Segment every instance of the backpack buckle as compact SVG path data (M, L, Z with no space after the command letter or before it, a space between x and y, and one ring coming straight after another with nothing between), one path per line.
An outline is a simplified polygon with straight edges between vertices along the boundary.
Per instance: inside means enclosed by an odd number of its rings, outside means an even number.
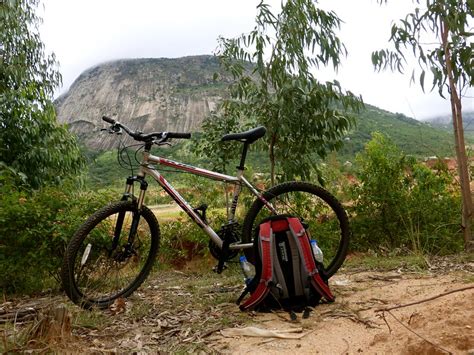
M299 238L306 234L306 230L304 228L299 232L295 232L295 236Z

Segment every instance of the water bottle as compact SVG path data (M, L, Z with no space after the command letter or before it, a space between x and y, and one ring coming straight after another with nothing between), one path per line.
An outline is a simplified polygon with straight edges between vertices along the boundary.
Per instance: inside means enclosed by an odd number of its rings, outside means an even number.
M239 260L240 264L244 277L245 284L248 285L252 279L253 278L253 274L252 269L253 267L251 263L247 261L247 260L245 256L241 256Z
M316 240L313 239L309 242L311 242L312 251L316 261L322 264L323 262L323 253L321 249L319 247Z

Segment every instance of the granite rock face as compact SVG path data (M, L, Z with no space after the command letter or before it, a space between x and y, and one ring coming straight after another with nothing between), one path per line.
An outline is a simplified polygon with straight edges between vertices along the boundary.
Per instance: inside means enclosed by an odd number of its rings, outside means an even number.
M116 147L117 138L99 130L107 125L100 117L107 115L137 130L146 131L166 131L191 132L199 129L203 119L215 108L223 96L226 85L230 80L220 76L219 82L213 81L214 73L220 71L218 60L212 56L195 56L172 59L164 58L118 60L101 64L91 68L82 73L71 86L68 92L57 99L55 103L59 122L68 124L71 131L77 134L82 142L90 148L101 150Z

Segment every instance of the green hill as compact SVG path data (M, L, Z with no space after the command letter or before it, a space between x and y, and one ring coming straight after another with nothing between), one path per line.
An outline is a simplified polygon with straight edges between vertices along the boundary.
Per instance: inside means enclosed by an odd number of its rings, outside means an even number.
M371 138L372 132L378 131L390 137L401 149L405 153L421 159L430 156L454 156L452 133L447 130L434 127L429 124L415 120L398 113L394 114L367 104L365 109L356 116L357 125L345 138L343 148L335 154L339 161L353 161L357 153L363 151L365 145ZM90 172L93 177L92 183L99 186L119 179L121 184L124 176L131 173L120 168L117 162L117 155L114 151L94 152L88 149ZM175 160L206 167L206 159L197 158L191 152L192 141L180 141L171 148L161 148L159 154ZM248 163L262 171L268 171L268 159L265 151L257 152L253 151L249 155ZM233 168L238 162L229 163L229 168ZM194 137L199 137L197 131ZM218 142L215 148L218 149Z
M421 158L428 156L452 156L454 153L454 146L452 133L447 130L438 128L433 126L428 123L418 121L408 117L400 113L393 113L383 110L371 105L366 104L366 109L356 115L357 126L348 134L343 147L339 155L350 160L355 154L363 150L364 144L370 140L372 132L378 131L388 136L406 153Z

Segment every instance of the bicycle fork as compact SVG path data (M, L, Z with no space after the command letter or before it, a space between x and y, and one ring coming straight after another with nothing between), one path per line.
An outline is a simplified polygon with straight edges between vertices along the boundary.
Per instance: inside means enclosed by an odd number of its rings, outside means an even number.
M133 215L127 242L124 248L124 253L121 257L122 260L134 254L133 245L136 236L141 215L140 211L143 203L145 192L147 190L148 184L143 177L132 176L127 178L126 188L122 198L123 202L131 198L133 202L135 200L131 194L133 183L136 181L140 183L140 194L136 203L136 210L132 212ZM126 212L121 211L118 215L114 230L114 235L112 241L112 246L108 256L111 257L116 248L118 247L121 234L124 223Z

